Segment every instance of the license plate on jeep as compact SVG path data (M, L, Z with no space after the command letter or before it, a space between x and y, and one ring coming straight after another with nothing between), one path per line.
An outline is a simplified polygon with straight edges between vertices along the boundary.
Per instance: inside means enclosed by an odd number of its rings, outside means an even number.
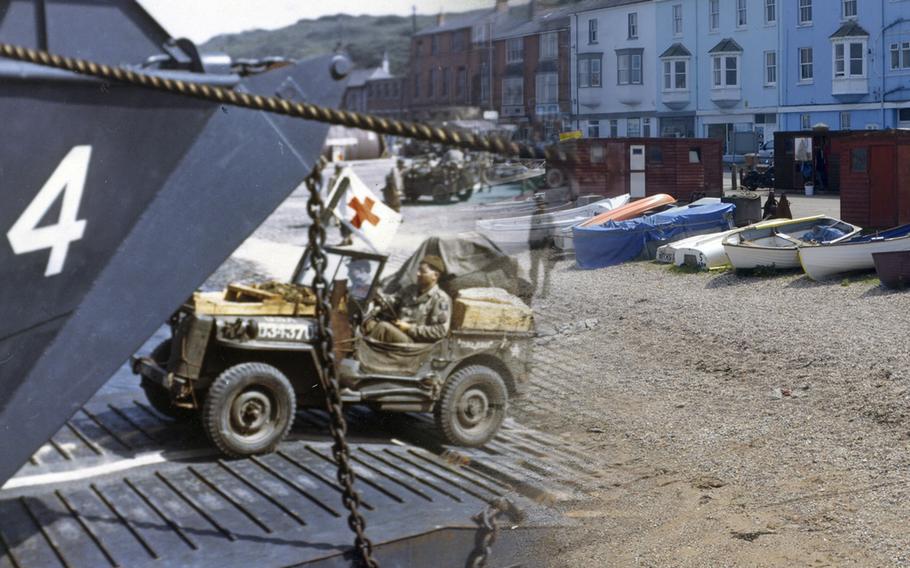
M289 341L309 341L312 337L312 330L310 325L306 324L282 323L260 323L258 327L258 332L257 339L262 340Z

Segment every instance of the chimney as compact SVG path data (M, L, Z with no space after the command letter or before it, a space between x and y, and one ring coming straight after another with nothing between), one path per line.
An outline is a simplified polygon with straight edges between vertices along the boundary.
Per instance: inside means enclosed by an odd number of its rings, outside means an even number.
M383 54L382 60L381 67L384 72L388 74L390 73L390 68L388 55L387 51L384 51Z
M508 12L508 0L496 0L495 8L497 13L504 13Z
M416 5L412 5L412 35L416 34L417 32L417 14Z
M444 25L445 21L445 16L442 10L441 9L438 15L437 14L436 22L436 26L440 26Z
M529 19L535 19L537 15L538 10L537 1L535 0L529 0Z

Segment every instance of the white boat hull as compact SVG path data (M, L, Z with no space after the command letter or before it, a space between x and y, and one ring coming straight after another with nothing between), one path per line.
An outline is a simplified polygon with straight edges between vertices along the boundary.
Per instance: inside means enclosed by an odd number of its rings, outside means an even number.
M811 279L820 281L841 273L874 269L873 253L910 250L910 236L898 238L855 243L838 243L822 245L809 245L800 247L799 252L801 264L805 272Z
M760 268L791 269L800 267L798 251L796 247L788 248L781 248L726 244L722 246L733 268L746 270Z
M687 265L707 270L719 268L729 264L722 242L725 237L739 229L703 235L699 235L660 247L657 252L657 262L671 263L677 266Z

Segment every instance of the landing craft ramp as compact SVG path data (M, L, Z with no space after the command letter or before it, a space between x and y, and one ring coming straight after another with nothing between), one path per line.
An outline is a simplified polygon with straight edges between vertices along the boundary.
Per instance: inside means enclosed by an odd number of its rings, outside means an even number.
M196 424L180 424L153 411L139 392L100 395L81 408L0 491L0 567L206 566L349 566L350 536L327 431L327 414L318 410L299 411L291 438L273 455L240 460L222 460L203 438ZM468 449L442 446L429 420L420 415L388 416L361 409L348 409L351 452L363 501L362 508L379 562L389 566L463 566L474 549L479 527L473 518L496 496L507 495L525 514L514 530L506 520L493 548L490 566L544 565L542 551L556 526L566 527L566 519L553 513L552 501L578 499L597 477L585 464L585 458L549 436L508 421L499 436L484 448Z

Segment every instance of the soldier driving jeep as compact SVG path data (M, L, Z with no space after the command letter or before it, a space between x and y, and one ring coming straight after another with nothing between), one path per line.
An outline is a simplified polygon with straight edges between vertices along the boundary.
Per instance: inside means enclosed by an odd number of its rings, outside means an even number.
M426 343L438 341L448 335L451 317L451 298L438 287L439 278L445 273L444 262L438 255L427 255L422 258L418 267L416 284L406 287L394 298L382 298L396 317L392 322L369 320L365 329L371 338L384 343Z

